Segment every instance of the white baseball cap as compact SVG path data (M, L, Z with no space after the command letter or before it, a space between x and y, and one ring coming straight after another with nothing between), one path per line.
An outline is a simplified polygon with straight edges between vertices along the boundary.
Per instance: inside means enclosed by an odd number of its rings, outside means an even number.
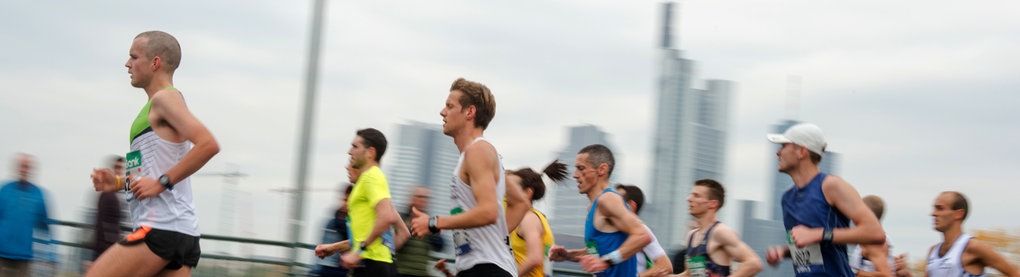
M823 154L827 145L821 130L818 126L808 123L800 123L789 128L782 134L768 134L767 137L769 141L780 144L787 143L791 143L805 147L810 151L820 155Z

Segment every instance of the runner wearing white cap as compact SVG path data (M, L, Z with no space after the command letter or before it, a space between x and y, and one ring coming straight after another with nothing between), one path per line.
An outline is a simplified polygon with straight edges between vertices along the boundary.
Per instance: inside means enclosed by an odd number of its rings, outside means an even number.
M826 148L827 144L820 128L812 124L803 123L791 127L783 134L771 134L767 136L771 142L783 145L777 153L779 161L779 171L788 174L792 179L795 185L785 192L781 202L789 246L773 247L767 250L766 259L774 267L785 256L791 257L797 277L810 276L853 276L848 260L846 243L865 244L879 244L884 242L885 234L875 215L866 207L856 189L843 179L820 172L818 167ZM852 219L854 226L849 226Z

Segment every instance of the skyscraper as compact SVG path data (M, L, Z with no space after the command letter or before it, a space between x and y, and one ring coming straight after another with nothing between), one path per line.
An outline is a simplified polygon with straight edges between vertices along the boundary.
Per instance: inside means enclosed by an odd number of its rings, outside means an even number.
M546 212L552 230L557 234L567 234L583 236L584 232L584 225L587 215L587 207L590 201L587 196L579 194L576 180L568 179L556 185L552 196L553 200L551 204L553 208ZM557 159L567 165L569 174L574 173L574 163L577 153L581 148L593 144L601 144L607 146L614 154L616 161L620 160L620 152L608 142L608 135L597 127L593 125L578 126L568 127L569 139L567 146L557 153Z
M653 159L650 183L645 186L649 188L649 203L642 214L643 219L651 228L665 248L670 249L683 244L688 227L689 215L685 201L695 180L709 178L720 180L725 174L724 170L730 99L734 86L732 82L721 80L708 80L705 90L693 87L694 65L692 60L682 58L682 51L676 48L672 28L674 2L663 3L663 23L661 49L661 71L658 81L659 92L655 130L652 153Z

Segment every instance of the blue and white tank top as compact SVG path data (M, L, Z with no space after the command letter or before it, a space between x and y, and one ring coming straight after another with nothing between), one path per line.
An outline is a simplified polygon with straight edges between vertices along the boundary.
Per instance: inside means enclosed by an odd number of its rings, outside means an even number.
M828 228L833 229L849 227L849 219L836 208L828 204L822 189L822 183L828 175L820 172L805 187L800 188L795 185L785 192L782 198L783 218L789 244L795 272L797 277L814 276L854 276L849 265L846 245L823 242L806 246L802 248L797 248L790 239L789 234L793 227L800 225L811 228Z
M967 277L981 277L987 275L984 270L979 274L975 275L968 272L964 269L962 262L962 255L968 243L974 237L964 233L959 236L954 242L950 249L943 256L939 256L939 250L944 242L937 244L932 250L927 262L926 271L928 276L937 277L954 277L958 276Z
M594 200L589 209L585 223L585 238L587 253L602 256L618 249L630 235L622 231L610 232L602 232L595 228L594 223L599 198L606 193L613 193L620 194L611 188L605 188ZM601 272L593 274L598 277L607 276L637 276L637 259L633 256L621 263L616 264ZM626 208L626 201L624 205Z
M514 276L517 276L516 263L513 257L509 242L509 234L503 204L498 204L498 220L493 224L467 229L453 229L454 248L456 253L456 268L461 271L469 269L479 264L489 263L494 264ZM451 216L475 208L478 204L471 187L460 178L460 172L464 162L465 156L462 152L454 171L451 186L451 197L453 201L454 207L451 211ZM504 171L501 158L498 165L499 178L494 192L498 201L504 198L506 188ZM472 143L485 140L484 138L478 136Z

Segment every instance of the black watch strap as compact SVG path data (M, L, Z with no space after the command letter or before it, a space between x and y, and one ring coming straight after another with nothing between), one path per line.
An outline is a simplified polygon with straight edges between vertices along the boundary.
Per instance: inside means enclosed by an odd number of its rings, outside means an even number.
M173 188L172 184L171 186L171 181L168 175L167 174L163 174L158 178L158 182L166 189L168 190L172 190Z
M441 230L437 227L438 216L434 216L429 219L428 224L428 231L434 234L438 234Z

